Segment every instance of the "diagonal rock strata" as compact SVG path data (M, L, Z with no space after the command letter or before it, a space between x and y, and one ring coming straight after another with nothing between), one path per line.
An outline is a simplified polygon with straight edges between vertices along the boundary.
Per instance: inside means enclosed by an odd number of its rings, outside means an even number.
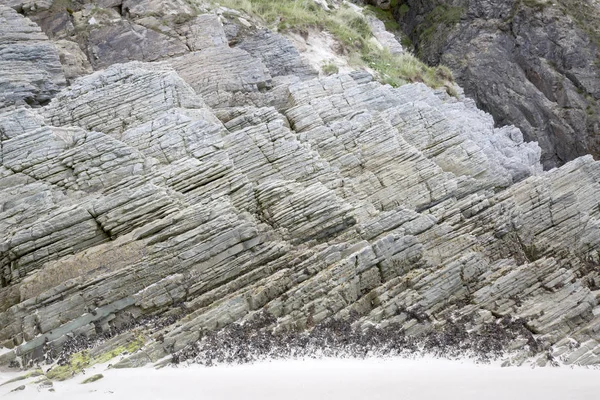
M314 332L345 319L356 332L397 329L409 338L446 338L450 331L468 339L457 342L460 349L501 327L514 330L489 346L512 351L515 364L532 357L555 357L567 363L598 364L600 336L600 164L589 155L543 173L537 144L524 142L520 131L513 127L495 128L492 118L464 97L455 98L417 83L394 88L375 82L367 72L317 77L282 39L262 31L234 48L214 46L163 62L117 64L76 80L40 109L8 108L0 113L2 135L0 187L0 345L12 350L0 356L1 363L18 360L24 364L69 347L71 337L86 336L85 344L116 334L115 342L141 331L146 339L142 349L121 362L121 366L141 365L175 353L180 359L211 331L233 328L267 312L268 317L255 333ZM151 327L141 323L154 317L162 321ZM266 54L261 47L280 46Z
M0 108L18 105L36 105L45 104L59 91L66 85L58 53L56 49L37 25L5 5L0 5L0 72Z

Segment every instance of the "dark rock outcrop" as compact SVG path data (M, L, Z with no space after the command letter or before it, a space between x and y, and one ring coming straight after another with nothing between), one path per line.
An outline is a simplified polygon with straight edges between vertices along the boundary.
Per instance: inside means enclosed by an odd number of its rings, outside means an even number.
M478 105L492 114L499 125L513 124L520 128L527 140L537 141L542 149L542 161L545 168L555 167L584 154L600 155L600 65L598 55L599 44L600 6L599 1L565 0L464 0L438 1L407 0L396 3L394 12L422 58L430 64L444 63L450 67L467 95L475 99Z

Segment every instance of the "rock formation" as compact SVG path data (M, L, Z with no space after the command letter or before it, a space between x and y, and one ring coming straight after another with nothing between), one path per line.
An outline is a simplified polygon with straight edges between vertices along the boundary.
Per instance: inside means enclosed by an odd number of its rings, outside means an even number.
M395 14L404 30L412 40L420 56L432 64L443 63L451 68L457 80L481 108L491 113L499 126L511 124L518 126L528 141L537 141L542 149L542 162L545 168L552 168L586 154L600 156L600 72L598 54L600 43L600 5L599 1L565 0L514 0L506 1L484 0L420 1L406 0L395 3Z
M48 105L39 100L32 109L14 100L0 109L0 345L11 350L0 356L0 363L39 361L49 349L68 348L74 340L112 337L85 356L104 360L102 350L116 356L134 342L136 352L118 363L121 367L150 363L195 344L208 331L217 330L266 312L270 317L261 329L279 331L302 331L336 319L349 319L356 328L399 326L409 337L431 333L468 316L472 331L518 319L529 336L515 336L506 345L516 364L533 357L541 366L555 357L569 364L598 364L600 357L600 164L590 156L578 158L559 168L543 173L538 144L524 141L520 130L511 126L497 128L492 117L463 95L454 97L419 83L394 88L379 83L366 71L321 77L283 35L241 24L231 47L225 42L227 25L217 24L214 13L192 17L211 26L210 30L191 24L197 42L187 50L155 54L163 61L136 60L110 52L90 64L95 68L113 62L113 54L126 59L75 80L57 93L65 77L44 73L29 96L53 96ZM30 55L34 62L59 56L38 32L34 35L45 45ZM159 320L151 329L142 324L150 318ZM144 14L133 5L128 12ZM3 6L0 12L17 14Z
M44 104L66 84L59 59L58 52L38 26L9 8L0 5L0 108L5 108L10 106L27 104L34 105Z

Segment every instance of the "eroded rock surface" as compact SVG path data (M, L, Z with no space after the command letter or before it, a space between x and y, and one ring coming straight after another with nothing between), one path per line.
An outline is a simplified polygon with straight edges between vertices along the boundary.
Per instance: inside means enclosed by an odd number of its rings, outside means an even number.
M600 363L600 166L591 156L578 158L557 169L543 173L538 144L524 141L520 130L511 126L496 128L492 116L478 109L474 101L415 83L395 88L376 82L364 71L319 78L284 37L259 29L231 48L218 40L198 51L161 61L119 63L76 80L40 109L3 107L0 116L0 346L12 349L0 357L1 362L38 360L83 338L82 343L113 337L91 351L98 358L102 349L119 348L134 338L142 343L117 366L137 366L188 349L209 332L267 313L270 317L258 328L269 332L304 331L338 319L351 319L353 328L364 333L373 326L397 328L410 337L434 334L468 318L469 336L518 324L500 343L516 364L536 356L540 365L555 359L571 364Z
M44 104L66 84L56 48L50 42L47 37L37 25L10 8L0 4L0 108L16 105L35 105Z
M546 168L558 166L579 156L591 154L598 158L600 154L600 73L598 58L600 39L599 23L600 5L599 1L563 0L521 0L499 1L488 0L418 1L407 0L396 3L395 14L415 44L421 57L429 63L442 63L450 67L466 93L477 101L478 105L492 114L499 125L513 124L521 129L526 139L538 142L543 151L542 162Z

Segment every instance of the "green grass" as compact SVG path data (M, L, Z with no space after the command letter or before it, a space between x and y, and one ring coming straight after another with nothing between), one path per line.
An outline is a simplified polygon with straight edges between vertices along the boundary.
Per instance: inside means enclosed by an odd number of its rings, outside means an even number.
M453 25L459 22L461 18L465 11L464 7L459 7L443 5L439 5L432 10L426 17L429 22L440 24L441 23L447 25Z
M406 4L402 4L398 9L398 13L401 18L405 16L410 10L410 7Z
M442 66L435 68L427 66L410 53L406 53L399 55L393 55L386 51L375 50L365 55L365 60L369 66L379 73L381 81L395 87L412 82L423 82L431 87L436 88L448 85L452 80L452 74L447 68Z
M220 0L218 4L235 10L242 11L251 16L258 18L279 31L316 29L329 31L346 50L353 65L359 67L367 66L373 69L381 82L396 86L411 82L422 82L431 87L436 88L444 86L451 87L452 77L448 71L439 67L429 67L410 54L394 55L375 46L371 40L373 35L365 17L346 7L341 7L337 10L327 11L315 4L313 0ZM382 13L371 10L371 12L378 16ZM388 25L392 24L389 17L384 19L388 21Z
M327 75L330 75L335 74L339 72L339 69L337 65L332 62L326 62L321 66L321 70Z

